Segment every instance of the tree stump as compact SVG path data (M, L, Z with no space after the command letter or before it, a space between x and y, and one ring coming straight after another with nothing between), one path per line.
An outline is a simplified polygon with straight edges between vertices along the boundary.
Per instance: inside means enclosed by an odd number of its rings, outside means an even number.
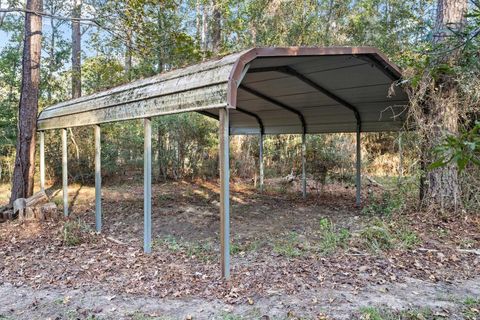
M48 197L44 191L40 191L28 198L20 198L14 201L12 214L7 218L12 219L16 215L20 221L29 221L33 220L44 221L49 219L53 219L57 217L57 207L54 203L50 202ZM4 217L5 220L5 214Z

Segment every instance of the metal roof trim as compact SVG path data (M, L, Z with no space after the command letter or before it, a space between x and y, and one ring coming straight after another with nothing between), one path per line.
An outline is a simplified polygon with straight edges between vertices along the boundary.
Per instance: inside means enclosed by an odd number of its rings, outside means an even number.
M398 66L389 61L387 57L376 48L367 46L360 46L358 47L296 47L252 48L241 55L235 63L229 78L228 98L228 105L231 109L236 107L238 87L240 85L242 72L246 65L255 59L259 58L278 57L311 56L349 55L362 55L373 59L373 63L377 63L384 68L378 68L388 70L389 77L396 77L395 81L401 78L401 72Z

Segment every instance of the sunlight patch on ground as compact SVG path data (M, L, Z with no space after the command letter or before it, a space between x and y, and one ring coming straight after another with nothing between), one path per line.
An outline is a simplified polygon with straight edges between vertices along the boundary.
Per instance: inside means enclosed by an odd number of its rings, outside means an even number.
M6 183L2 183L1 185L0 183L0 205L2 205L8 203L10 195L11 189L11 185Z

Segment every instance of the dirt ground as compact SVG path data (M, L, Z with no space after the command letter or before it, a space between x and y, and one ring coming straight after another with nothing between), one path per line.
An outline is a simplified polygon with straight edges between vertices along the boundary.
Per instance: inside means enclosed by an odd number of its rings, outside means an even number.
M29 223L6 222L0 225L0 319L284 319L288 318L327 319L479 319L480 297L480 222L478 216L465 213L451 216L411 213L380 220L355 207L353 190L348 186L330 185L320 197L314 192L304 201L297 192L275 186L262 195L250 187L237 182L232 188L231 234L232 238L232 279L226 283L220 279L219 261L219 242L218 185L213 182L189 182L181 181L153 185L153 253L148 255L143 254L143 186L138 183L108 185L103 188L103 234L92 232L94 224L94 187L76 185L70 189L72 215L69 219L45 223ZM374 318L374 310L388 310L392 317ZM49 191L59 204L61 193L52 187ZM377 250L371 243L381 246L380 240L389 245ZM405 317L403 311L413 312L416 317Z

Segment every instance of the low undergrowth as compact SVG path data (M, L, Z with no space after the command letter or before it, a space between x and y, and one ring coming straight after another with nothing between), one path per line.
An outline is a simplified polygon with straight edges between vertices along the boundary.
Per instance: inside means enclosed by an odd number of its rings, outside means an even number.
M276 254L291 258L298 257L305 253L306 249L302 243L299 239L299 234L293 231L283 236L275 241L273 246L273 250Z
M429 308L415 309L397 311L386 308L367 307L360 310L360 314L356 319L365 320L426 320L447 319L447 313L444 317L438 313L436 313Z
M64 222L61 228L62 239L65 246L76 246L89 241L92 237L94 232L87 223L86 223L81 219L76 219L74 220L68 220Z
M339 227L333 223L331 219L327 218L321 218L318 224L318 228L313 234L303 235L293 231L284 235L274 242L273 251L278 254L289 258L298 257L307 254L315 254L328 255L333 253L340 249L344 249L348 248L351 237L350 231L348 229Z
M348 229L344 228L338 228L330 219L326 218L322 218L319 223L319 227L320 231L321 239L318 245L318 251L322 254L330 254L334 252L339 248L343 248L344 249L348 247L351 235Z
M213 247L210 242L190 242L175 238L174 236L168 236L156 239L153 244L155 246L161 246L165 248L174 253L180 253L185 255L190 258L195 258L200 260L206 262L213 260L215 255Z
M408 250L414 248L421 243L421 239L413 229L406 223L399 220L386 220L378 218L371 219L367 225L359 234L360 239L363 246L368 249L375 252L392 249L404 249Z
M367 201L369 203L362 210L362 214L369 216L384 216L388 217L397 212L401 211L402 207L403 207L404 199L403 200L400 192L395 195L389 191L385 191L381 193L380 197L374 197L372 193L369 193Z
M480 319L480 297L475 298L471 297L468 297L463 303L463 307L462 314L466 320L473 320Z

